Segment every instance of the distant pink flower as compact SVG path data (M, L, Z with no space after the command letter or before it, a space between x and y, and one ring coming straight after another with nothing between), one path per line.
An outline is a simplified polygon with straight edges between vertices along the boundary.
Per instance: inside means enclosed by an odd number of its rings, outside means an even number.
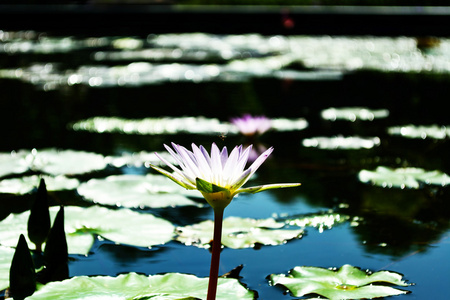
M262 134L271 128L271 123L270 119L264 116L253 116L249 114L246 114L241 117L232 118L230 122L237 126L238 129L243 135L250 136L257 134L261 135Z

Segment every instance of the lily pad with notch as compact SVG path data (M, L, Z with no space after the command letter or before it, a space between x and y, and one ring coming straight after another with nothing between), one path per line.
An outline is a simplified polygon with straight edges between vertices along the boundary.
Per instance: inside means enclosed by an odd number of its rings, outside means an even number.
M65 230L69 254L77 254L88 255L97 235L120 244L123 244L140 247L150 247L167 243L173 239L175 226L172 223L164 219L156 217L150 214L136 212L125 208L114 210L98 206L92 206L87 208L72 206L65 206ZM27 230L27 221L29 217L29 210L20 214L10 214L7 218L0 222L0 243L4 246L14 247L20 234L26 234ZM50 214L53 221L60 207L50 207Z
M116 277L102 276L89 277L87 276L77 276L70 279L59 282L52 282L42 287L26 300L79 299L114 299L150 299L154 300L205 299L208 283L208 278L199 278L193 275L176 273L169 273L161 275L141 275L134 273L120 274ZM219 278L217 290L218 290L216 299L220 300L251 299L255 299L255 293L249 290L240 284L238 280L230 278Z
M368 299L405 294L409 291L401 290L388 285L395 285L405 287L411 285L402 280L402 274L388 271L380 271L373 273L358 268L350 265L343 265L339 270L305 266L298 266L292 269L287 276L284 274L271 274L268 279L272 285L281 285L286 287L296 297L301 297L305 295L317 294L333 300L356 299Z
M238 249L255 247L257 245L279 245L283 244L288 240L302 237L304 229L282 229L286 224L282 222L278 222L271 218L267 219L255 219L235 217L224 218L222 232L222 244L229 248ZM211 240L213 239L213 229L214 223L211 219L196 224L177 228L178 235L175 239L186 245L194 245L201 248L209 248Z

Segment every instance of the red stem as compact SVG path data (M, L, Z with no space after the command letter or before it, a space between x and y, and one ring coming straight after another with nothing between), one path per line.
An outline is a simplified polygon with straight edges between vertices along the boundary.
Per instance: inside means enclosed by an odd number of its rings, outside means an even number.
M222 223L223 219L223 215L224 209L218 208L214 208L214 232L212 246L212 253L210 271L209 282L208 287L207 300L215 300L216 298L219 268L221 248Z

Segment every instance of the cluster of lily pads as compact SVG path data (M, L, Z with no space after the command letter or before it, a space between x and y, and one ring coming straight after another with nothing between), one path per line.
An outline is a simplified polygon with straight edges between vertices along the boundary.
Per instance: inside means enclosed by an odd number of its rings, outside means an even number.
M256 34L238 35L218 35L199 33L150 35L144 38L118 37L110 37L77 39L72 37L57 38L31 32L20 34L9 32L2 32L0 43L0 51L9 55L36 53L43 55L53 53L69 53L81 50L92 51L92 57L95 63L68 70L61 69L57 64L35 64L27 68L0 70L0 77L20 79L41 87L45 90L52 90L64 85L70 86L80 84L96 87L127 86L137 86L177 81L197 82L246 80L255 77L265 77L310 80L340 80L345 72L357 69L372 69L386 71L411 72L427 72L448 73L450 69L447 59L450 40L441 38L433 52L424 54L417 46L417 41L413 38L342 37L338 38L326 37L291 36L264 36ZM98 62L134 62L121 66L98 65ZM296 64L304 65L309 71L296 70L290 66Z
M213 222L209 220L194 224L178 226L162 218L139 210L144 207L153 208L189 206L202 207L203 203L199 201L200 193L180 189L160 175L112 175L102 179L93 178L81 183L75 176L100 171L114 160L99 154L81 151L48 149L38 150L34 149L30 151L23 150L11 153L2 153L0 163L5 171L3 175L24 174L32 170L41 174L15 178L6 178L0 181L0 192L19 195L32 193L41 181L47 182L49 191L75 190L88 203L87 207L64 206L64 228L68 255L96 255L90 252L96 239L105 239L118 244L145 248L160 247L173 240L188 246L210 248ZM171 299L201 299L205 297L208 279L180 273L169 273L162 275L141 275L132 272L115 277L103 276L76 276L72 278L39 285L37 291L26 299L78 299L78 293L95 297ZM297 272L305 267L296 267L288 275L271 274L268 284L286 286L296 297L313 293L334 299L347 295L347 299L354 299L402 294L407 291L376 284L380 282L387 282L394 285L407 286L398 274L384 271L372 274L347 265L338 270L306 267L307 273ZM252 248L258 245L275 246L303 237L306 226L324 230L349 220L350 216L328 212L311 215L289 216L281 218L256 219L231 217L224 219L222 245L230 249ZM9 286L11 264L19 236L23 236L28 245L34 244L27 234L27 222L30 217L30 210L11 214L0 222L0 290ZM217 299L255 299L256 293L244 287L237 278L219 278ZM49 207L50 220L55 220L61 209L57 207ZM77 168L70 170L65 166L77 162ZM67 296L68 290L77 291Z

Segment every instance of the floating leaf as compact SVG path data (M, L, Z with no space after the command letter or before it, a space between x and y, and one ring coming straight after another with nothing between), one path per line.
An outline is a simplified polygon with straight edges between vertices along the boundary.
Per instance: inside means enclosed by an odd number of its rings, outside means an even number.
M0 157L0 176L11 174L23 173L29 170L38 171L55 176L60 175L76 175L104 169L107 165L105 159L102 155L90 152L70 150L59 150L51 148L39 150L34 149L30 151L26 150L22 150L8 154L1 154Z
M95 117L77 122L71 127L76 131L85 131L101 133L114 132L118 132L126 134L137 134L141 135L152 134L176 134L180 133L201 134L216 134L222 132L228 132L235 129L231 124L221 122L217 119L213 118L206 118L201 116L199 117L180 117L176 118L172 117L150 118L138 119L129 119L113 117Z
M135 153L124 153L119 156L108 156L105 158L108 163L113 166L118 168L126 166L136 167L140 167L144 166L148 168L152 165L166 165L156 156L155 152L140 151ZM177 163L173 157L168 153L163 152L157 154L162 156L168 161L174 164Z
M61 175L56 177L43 175L41 176L35 175L18 178L5 179L0 182L0 193L8 193L22 195L26 194L31 192L38 187L40 182L41 178L45 180L48 191L54 191L69 190L77 188L79 185L79 180L74 178L68 178Z
M338 136L336 137L319 137L304 139L302 143L304 147L316 147L320 149L326 149L330 150L341 149L370 149L380 145L380 139L377 137L348 137Z
M82 151L49 149L42 149L44 150L33 151L33 160L32 169L41 171L48 174L55 175L74 175L87 173L104 169L107 165L104 156L96 153Z
M135 212L128 209L113 210L98 206L94 206L86 208L71 206L65 206L65 229L68 248L70 254L82 254L87 255L94 242L94 236L97 235L120 244L124 244L142 247L151 247L155 245L163 244L171 240L174 234L174 227L170 222L152 215ZM14 247L20 234L26 234L26 228L29 215L29 210L20 214L11 214L0 223L0 243L5 246ZM51 218L53 221L60 207L51 207L50 211Z
M382 166L378 166L375 171L363 170L359 171L358 177L361 182L367 183L369 182L377 186L386 187L408 188L417 189L421 187L421 183L423 184L445 186L450 184L450 176L442 172L436 170L434 171L426 171L420 168L400 168L394 169Z
M379 285L376 283L387 283L402 286L408 286L400 274L387 271L381 271L373 273L365 272L357 268L350 265L343 265L338 271L315 267L296 267L290 271L289 275L281 274L270 274L270 281L272 285L282 285L289 289L292 294L296 297L300 297L310 294L318 294L327 298L336 300L351 299L367 299L404 294L408 292L384 285Z
M434 139L444 139L450 136L450 128L445 126L433 125L424 126L408 125L402 126L395 126L388 128L388 133L391 135L399 135L406 138L415 139L425 139L429 138Z
M12 260L15 250L12 248L8 247L0 246L0 290L3 290L9 287L9 273Z
M355 120L372 121L375 119L381 118L385 118L389 116L389 111L386 109L372 109L361 107L345 107L341 108L329 108L322 111L321 115L323 119L332 121L341 120L345 120L354 122Z
M26 155L23 153L19 153L13 152L11 153L0 153L0 177L1 177L12 174L18 174L26 172L29 168L29 164L26 159Z
M224 218L222 232L222 244L227 247L235 249L254 247L257 243L265 245L279 245L284 243L288 240L301 237L304 231L301 229L281 229L286 223L276 222L273 218L265 219L256 219L233 217ZM196 224L177 228L178 233L177 240L187 245L193 245L204 248L208 248L210 243L213 238L213 231L214 223L210 219Z
M115 175L102 179L92 179L87 182L80 185L76 191L87 200L106 205L122 206L130 208L147 207L159 208L163 207L180 206L204 206L188 198L188 196L195 197L201 197L201 194L196 191L187 190L174 184L164 176L151 174L145 175Z
M295 119L275 118L276 119L271 119L271 127L273 130L280 131L289 131L302 130L308 127L308 123L305 119L301 118Z
M208 283L208 278L199 278L193 275L174 273L169 273L162 275L153 275L147 276L134 273L122 274L116 277L102 276L89 277L85 276L79 276L60 282L51 282L42 287L26 300L58 300L63 299L67 300L76 299L143 299L162 300L189 299L189 297L195 298L206 299L206 295ZM218 283L216 299L226 300L245 299L254 299L254 292L248 290L240 284L238 280L230 278L219 278Z

